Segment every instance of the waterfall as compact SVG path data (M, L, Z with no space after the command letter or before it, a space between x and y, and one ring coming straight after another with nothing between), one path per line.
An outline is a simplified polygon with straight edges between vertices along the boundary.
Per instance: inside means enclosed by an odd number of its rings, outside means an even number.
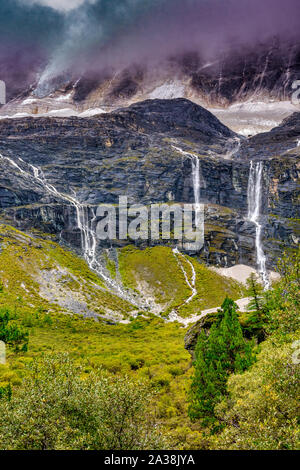
M192 175L193 189L195 205L195 221L197 226L199 227L199 224L201 215L200 192L201 187L200 182L200 162L198 157L194 154L187 152L176 146L172 145L174 149L183 155L188 157L191 161L192 167Z
M197 290L195 285L196 283L196 272L194 267L190 260L187 259L183 254L179 252L178 248L174 248L176 249L173 249L173 253L177 260L180 268L183 272L186 283L190 289L191 289L192 293L190 297L184 301L184 305L190 302L197 294ZM181 262L179 257L182 257L189 265L192 271L192 276L191 281L190 281L186 271L182 263Z
M10 158L0 154L0 158L5 159L23 175L27 178L32 180L32 176L46 191L46 192L57 198L69 202L75 209L77 226L80 231L81 237L81 246L84 257L89 267L99 275L106 283L110 288L117 292L120 297L132 303L136 304L136 302L129 294L123 291L119 284L106 275L104 270L100 263L97 261L96 254L97 243L96 234L94 228L96 220L96 216L94 210L79 202L75 195L71 196L60 192L46 180L45 176L42 170L31 164L27 164L23 159L19 158L18 159L21 165L26 165L31 171L26 171L13 160ZM92 212L92 218L89 217L89 212Z
M200 181L200 163L199 158L195 155L191 153L184 151L180 148L173 145L174 149L183 155L188 157L191 161L192 167L192 175L193 189L195 205L195 222L197 227L199 227L201 213L200 192L201 188ZM198 292L196 288L196 273L195 269L193 265L183 254L179 252L177 246L173 251L173 252L184 275L186 283L192 292L190 297L185 300L184 304L188 303L196 296ZM183 257L190 266L192 271L192 277L191 281L190 281L182 263L181 264L179 256Z
M192 172L193 188L195 204L195 219L196 225L197 227L199 222L200 208L200 165L199 158L196 156L192 155L191 157L192 165Z
M266 267L266 256L265 256L262 244L262 224L260 223L262 191L262 180L263 164L261 161L254 164L252 160L250 163L250 170L249 174L247 198L248 198L248 220L254 223L256 228L256 237L255 241L256 249L256 259L258 270L266 290L270 287L268 274Z

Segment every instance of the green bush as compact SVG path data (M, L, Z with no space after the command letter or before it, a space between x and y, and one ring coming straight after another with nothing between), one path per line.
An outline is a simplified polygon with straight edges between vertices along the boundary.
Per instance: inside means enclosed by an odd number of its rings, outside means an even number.
M12 315L8 309L2 309L0 312L0 340L9 345L13 347L15 351L27 351L28 346L29 336L28 332L18 325L14 320L16 319L16 315Z
M47 356L39 362L33 362L30 367L30 374L24 381L21 387L14 391L10 400L4 399L0 400L0 449L44 450L59 449L113 449L117 450L160 449L166 446L157 427L148 411L151 394L149 387L143 383L131 380L127 376L119 377L112 377L102 372L91 374L84 379L83 369L72 361L66 353L52 357Z
M275 285L273 289L266 293L266 304L265 306L268 312L269 320L267 327L269 333L275 333L285 335L297 331L300 327L300 248L298 252L289 255L285 254L278 262L278 271L281 276L281 280Z
M200 419L203 425L215 424L216 420L214 408L226 393L227 382L229 375L235 372L241 372L248 368L253 362L254 358L252 352L252 344L246 341L243 337L242 329L240 325L236 311L237 307L232 300L227 298L224 302L218 316L217 321L212 325L208 337L203 329L199 336L195 353L195 369L189 396L190 401L189 412L190 419L194 421Z
M250 370L241 375L233 375L229 378L228 385L229 397L216 407L215 411L218 417L225 425L225 429L215 442L215 448L220 449L247 450L291 450L300 448L299 419L299 399L300 365L293 364L292 357L293 352L292 343L296 336L288 343L284 344L280 341L276 341L271 337L261 345L262 350L259 354L256 362Z

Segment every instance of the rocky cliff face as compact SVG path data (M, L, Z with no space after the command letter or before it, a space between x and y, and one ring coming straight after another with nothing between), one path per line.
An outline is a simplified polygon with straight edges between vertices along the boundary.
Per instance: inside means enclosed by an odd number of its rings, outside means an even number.
M118 196L127 195L129 203L194 202L192 174L192 155L197 156L200 161L201 201L205 203L205 245L198 255L209 263L225 266L241 263L255 265L255 225L246 220L247 208L247 191L250 160L263 162L263 240L267 250L269 267L273 266L278 255L284 247L296 247L299 235L299 166L300 113L295 114L269 133L261 134L249 139L241 138L222 124L210 113L203 108L185 99L170 100L150 100L122 109L90 118L31 118L0 121L0 153L4 158L0 158L0 197L1 219L25 230L35 228L45 232L55 234L57 238L80 250L80 233L77 226L74 206L47 189L34 175L33 165L43 171L47 183L66 195L75 195L79 202L93 209L100 203L118 203Z
M76 107L80 110L101 106L110 108L127 105L148 98L163 98L167 99L185 97L209 106L227 106L233 103L254 99L290 100L293 81L298 80L300 72L300 48L296 41L280 41L275 39L252 47L240 45L227 51L220 51L211 62L207 62L199 52L191 50L157 62L147 66L143 63L136 63L123 69L80 72L80 76L70 78L70 74L59 74L56 79L52 76L42 84L31 77L31 87L28 86L28 82L12 94L10 89L8 98L13 100L7 108L36 112L42 112L54 106L56 101L56 107L66 107L66 104ZM19 107L23 102L23 108Z
M94 71L81 70L80 75L60 74L42 82L38 81L42 70L36 71L36 81L32 78L31 86L26 85L17 93L11 93L10 81L7 79L8 103L0 109L0 116L52 115L63 116L77 115L86 117L102 112L107 112L149 99L166 99L187 98L213 111L228 127L247 136L259 132L268 131L298 109L292 102L293 84L300 77L300 53L299 44L295 41L279 41L275 39L251 48L239 45L227 51L221 51L209 62L202 57L200 53L193 51L177 54L171 58L162 60L147 66L143 63L134 64L123 69Z

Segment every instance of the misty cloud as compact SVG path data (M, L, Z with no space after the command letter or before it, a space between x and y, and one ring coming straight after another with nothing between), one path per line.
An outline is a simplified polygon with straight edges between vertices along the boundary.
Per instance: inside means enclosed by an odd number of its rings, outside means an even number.
M0 67L4 68L5 60L11 61L9 51L17 51L26 53L27 63L32 62L38 75L41 92L47 92L46 82L60 75L79 76L89 71L93 72L129 66L133 63L150 63L181 55L190 51L196 51L204 60L212 61L232 48L255 48L256 44L271 40L276 36L281 43L299 35L300 0L286 0L283 5L282 0L84 0L8 0L0 5L0 32L1 46L6 52L0 58ZM20 59L14 53L15 68L18 69Z
M273 36L288 37L298 32L298 22L300 10L300 2L296 0L286 0L283 9L282 0L126 0L100 0L92 2L85 2L82 7L70 13L66 22L65 41L57 50L59 56L64 48L66 57L76 56L76 62L87 63L91 54L99 66L104 62L112 65L128 61L156 59L160 56L166 56L189 50L197 50L209 57L228 47L267 40Z
M65 12L75 9L88 2L92 2L95 0L18 0L21 2L26 5L33 6L31 5L37 4L43 6L49 7L56 10L60 11Z

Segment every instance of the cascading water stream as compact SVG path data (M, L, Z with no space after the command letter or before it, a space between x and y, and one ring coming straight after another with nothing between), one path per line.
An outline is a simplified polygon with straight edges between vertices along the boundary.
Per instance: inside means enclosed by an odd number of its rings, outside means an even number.
M96 233L93 227L95 226L96 216L94 210L82 204L76 199L76 194L74 197L60 192L52 185L48 183L41 169L36 167L32 164L28 164L20 158L18 160L24 165L28 166L31 170L36 181L49 193L57 198L64 200L72 204L75 209L77 225L81 235L81 245L84 257L89 267L97 273L106 283L113 290L122 298L132 303L136 303L129 294L124 292L121 288L118 283L114 282L110 277L106 275L103 268L96 258L96 250L97 244ZM26 177L32 179L32 174L19 166L15 161L10 158L0 154L0 158L6 160L22 174ZM89 211L92 211L92 219L89 221Z
M195 203L195 218L196 226L199 226L200 206L200 165L199 158L195 156L194 155L192 159L191 157L192 165L192 171L193 187Z
M199 226L201 214L200 193L200 163L199 158L195 155L188 152L184 151L179 147L173 146L174 149L183 155L188 157L191 161L192 167L192 174L193 188L195 204L195 220L196 226L200 227ZM179 252L178 248L174 248L173 252L184 275L186 283L192 292L191 296L185 300L184 304L188 303L197 295L196 282L196 272L193 265L183 254ZM192 277L191 282L183 265L180 261L180 257L184 258L186 262L190 265L192 272Z
M188 157L191 161L192 167L192 175L193 187L195 206L195 221L197 226L199 226L200 218L201 214L200 193L200 163L199 158L195 155L191 153L185 151L178 147L173 145L172 147L177 151L183 155Z
M250 163L250 170L249 174L247 198L248 198L248 220L254 223L256 228L256 237L255 241L256 249L256 258L258 270L263 282L264 288L268 289L270 286L268 273L266 267L266 256L265 256L262 244L262 224L260 223L262 191L262 182L263 164L261 161L254 164L252 160Z
M174 248L173 250L173 254L174 254L178 262L179 266L183 273L186 283L190 289L191 289L192 293L190 297L184 301L184 304L188 304L197 294L197 290L195 285L196 283L196 273L195 269L193 265L183 254L179 252L178 248ZM188 263L190 267L192 272L192 277L190 281L187 273L181 261L180 262L180 257L181 257Z

